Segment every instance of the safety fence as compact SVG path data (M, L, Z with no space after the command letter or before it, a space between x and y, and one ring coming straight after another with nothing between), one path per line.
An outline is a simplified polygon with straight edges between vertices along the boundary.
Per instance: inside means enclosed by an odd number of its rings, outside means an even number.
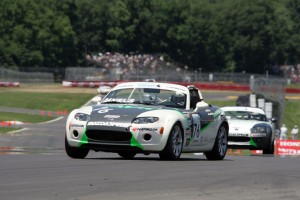
M201 72L203 71L183 68L177 68L173 66L160 64L153 70L150 66L149 68L143 67L135 68L125 71L120 68L90 67L69 67L60 69L42 68L21 68L17 70L13 70L9 68L0 67L0 82L38 83L47 83L60 82L64 80L81 82L90 81L142 81L146 79L155 79L156 81L169 82L184 82L188 83L197 82L220 83L227 84L242 84L249 85L253 79L264 78L276 78L274 77L261 74L236 73ZM286 83L288 81L281 77Z
M5 84L2 84L3 86L15 86L13 85L8 85L15 82L24 83L53 83L54 81L54 77L53 73L45 72L27 72L17 71L9 69L4 68L0 68L0 82Z

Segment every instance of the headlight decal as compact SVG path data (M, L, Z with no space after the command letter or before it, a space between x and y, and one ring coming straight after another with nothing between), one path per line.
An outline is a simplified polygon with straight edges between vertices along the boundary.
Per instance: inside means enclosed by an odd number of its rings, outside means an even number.
M82 113L77 113L74 115L74 119L78 120L79 121L89 121L90 117L88 114Z
M201 128L200 134L203 130L204 132L209 126L213 124L214 121L210 122L206 124L202 127ZM218 116L220 116L222 112L221 113L221 109L219 109L215 111L213 115L214 117L215 120Z
M132 137L130 141L130 146L137 147L143 150L144 150L144 148L137 140L134 136L134 133L132 132L130 132L132 136Z
M158 121L160 119L157 117L137 117L138 118L134 118L132 121L133 124L145 124L154 123Z
M253 139L251 137L250 140L250 145L256 147L257 147L257 145Z
M221 109L217 109L219 110L216 110L214 114L214 118L216 118L222 113Z
M81 138L80 142L79 143L79 147L84 144L88 144L88 139L86 135L86 129L85 129Z
M207 124L206 124L202 127L201 128L200 134L203 130L204 131L213 123L211 122Z

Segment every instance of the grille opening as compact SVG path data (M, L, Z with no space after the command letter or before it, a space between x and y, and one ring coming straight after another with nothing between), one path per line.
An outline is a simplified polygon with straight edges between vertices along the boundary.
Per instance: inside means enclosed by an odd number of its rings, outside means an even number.
M228 136L228 141L239 142L249 142L250 140L250 138L248 137L242 137L230 136L229 138Z
M94 140L112 142L123 142L130 141L132 137L131 133L130 132L120 131L99 130L87 130L86 135L89 139Z
M150 134L145 134L144 137L145 142L146 141L150 141L152 137Z
M79 134L77 130L73 130L73 135L76 139L77 138Z

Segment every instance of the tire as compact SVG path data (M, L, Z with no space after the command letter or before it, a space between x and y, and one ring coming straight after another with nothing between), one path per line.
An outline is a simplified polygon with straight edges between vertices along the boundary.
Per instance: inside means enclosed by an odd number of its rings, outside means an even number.
M137 153L131 152L119 152L118 155L126 159L133 159L136 154Z
M274 140L271 142L270 142L266 149L263 149L263 154L269 154L273 155L274 153Z
M212 151L208 152L205 153L206 158L209 160L223 160L226 154L227 150L228 136L228 132L225 126L225 125L222 124L219 128L218 131L215 141Z
M86 157L89 152L89 149L81 148L77 147L73 147L69 145L66 135L65 138L65 150L68 156L72 158L78 159L82 159Z
M169 135L167 143L165 147L159 154L160 158L164 160L178 160L180 157L182 152L183 142L183 132L181 127L179 123L176 123L172 128L172 129Z

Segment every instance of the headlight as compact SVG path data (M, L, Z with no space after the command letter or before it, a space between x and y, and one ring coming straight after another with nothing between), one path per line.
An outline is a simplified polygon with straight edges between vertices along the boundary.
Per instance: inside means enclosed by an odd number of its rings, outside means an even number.
M76 120L83 121L88 121L90 118L91 117L87 114L83 113L76 113L74 117Z
M267 135L267 131L266 127L260 126L258 126L253 128L252 127L250 137L254 138L255 137L266 137Z
M137 124L145 124L157 122L159 119L158 117L140 117L133 119L132 123Z
M251 133L265 133L266 132L266 128L264 127L256 127L251 129Z

